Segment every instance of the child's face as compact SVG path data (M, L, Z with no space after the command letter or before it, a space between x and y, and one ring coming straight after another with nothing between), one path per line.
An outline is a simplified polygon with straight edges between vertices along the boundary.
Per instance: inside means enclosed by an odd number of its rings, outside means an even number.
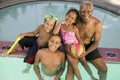
M71 12L67 14L65 20L66 21L68 25L73 25L71 24L75 23L77 16L75 12Z
M51 51L56 51L59 47L61 44L61 38L58 36L52 36L48 42L48 46Z
M46 19L46 21L44 23L44 28L46 32L50 32L53 28L55 23L55 20L51 19Z

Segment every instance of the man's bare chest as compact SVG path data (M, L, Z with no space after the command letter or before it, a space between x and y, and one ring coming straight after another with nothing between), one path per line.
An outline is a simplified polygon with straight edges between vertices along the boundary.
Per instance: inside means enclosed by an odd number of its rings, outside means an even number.
M93 27L84 27L79 29L80 33L80 36L83 38L90 38L94 36L95 30Z

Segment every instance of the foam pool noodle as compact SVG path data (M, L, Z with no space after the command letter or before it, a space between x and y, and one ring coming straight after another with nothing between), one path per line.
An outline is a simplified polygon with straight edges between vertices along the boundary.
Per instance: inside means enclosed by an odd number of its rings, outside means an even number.
M21 38L19 36L14 43L8 51L7 54L10 54L15 46Z

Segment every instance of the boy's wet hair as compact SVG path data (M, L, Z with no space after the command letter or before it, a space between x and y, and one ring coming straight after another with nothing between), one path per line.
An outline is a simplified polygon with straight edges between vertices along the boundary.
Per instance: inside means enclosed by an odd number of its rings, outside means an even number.
M45 16L44 22L47 20L55 20L55 21L54 28L57 22L58 18L56 17L52 14L49 14Z
M77 15L75 23L72 24L74 25L78 22L79 18L79 11L77 9L73 8L72 8L70 9L69 10L66 14L67 15L71 12L73 12Z
M52 19L57 21L59 19L52 14L49 15L47 15L46 14L45 19Z
M61 41L62 41L62 40L59 34L52 34L50 38L54 36L55 36L59 37Z

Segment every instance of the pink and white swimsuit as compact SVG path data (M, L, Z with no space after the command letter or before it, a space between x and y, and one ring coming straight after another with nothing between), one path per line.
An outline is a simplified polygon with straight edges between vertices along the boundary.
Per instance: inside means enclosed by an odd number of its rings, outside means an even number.
M64 43L64 44L69 45L75 44L79 43L76 37L75 32L71 31L72 32L68 32L61 28L60 30L60 34Z

